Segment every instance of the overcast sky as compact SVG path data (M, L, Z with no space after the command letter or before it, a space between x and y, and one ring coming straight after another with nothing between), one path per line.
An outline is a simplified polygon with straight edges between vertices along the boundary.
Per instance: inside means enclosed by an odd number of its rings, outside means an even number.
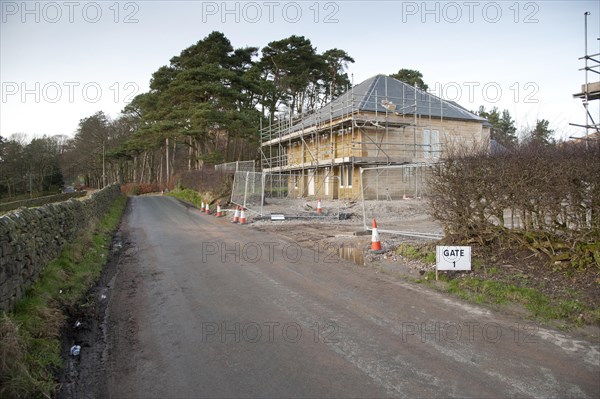
M376 74L397 72L401 68L419 69L433 93L474 110L481 105L509 110L520 129L535 125L536 119L548 119L558 138L584 135L582 129L569 126L569 122L584 124L585 117L581 101L571 98L584 82L583 61L577 59L584 55L584 12L588 10L589 53L600 53L600 1L459 1L455 2L367 1L271 1L239 2L181 1L81 2L77 1L29 2L1 0L0 55L0 79L2 86L0 102L0 135L6 137L21 131L30 137L60 134L73 135L80 120L100 110L115 118L132 97L147 90L151 74L184 49L216 30L224 33L234 47L254 46L262 48L271 41L286 38L293 34L308 37L319 52L335 47L346 51L357 61L348 68L356 84ZM600 119L599 107L591 108L593 117ZM599 76L590 72L590 82Z

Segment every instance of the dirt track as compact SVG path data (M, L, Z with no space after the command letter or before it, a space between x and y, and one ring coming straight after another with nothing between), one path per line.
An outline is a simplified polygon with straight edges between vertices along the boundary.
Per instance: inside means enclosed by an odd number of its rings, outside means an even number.
M170 197L132 197L121 228L123 247L119 255L114 278L108 285L106 315L100 315L99 334L83 351L78 373L73 374L68 393L78 397L385 397L599 397L600 346L450 298L426 288L389 277L338 258L318 245L308 249L278 235L204 215ZM86 357L86 352L103 354Z

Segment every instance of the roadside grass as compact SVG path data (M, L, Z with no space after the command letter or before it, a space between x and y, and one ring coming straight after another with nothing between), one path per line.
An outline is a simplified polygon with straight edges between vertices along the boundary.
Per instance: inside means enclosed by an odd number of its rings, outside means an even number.
M0 352L2 356L0 363L0 397L52 397L56 388L54 374L62 366L61 349L61 330L66 320L68 310L85 300L86 292L94 286L107 260L112 236L118 225L127 200L125 196L121 196L115 201L102 219L91 224L73 243L66 246L57 259L51 261L42 272L37 282L27 290L26 295L17 304L13 313L3 313L0 317Z
M533 319L546 323L554 321L567 322L573 327L600 323L600 309L591 307L579 300L577 291L570 291L571 298L557 298L551 297L534 288L520 286L506 281L491 280L475 276L464 276L460 278L451 278L445 273L439 273L439 281L435 282L435 271L430 271L422 278L417 280L418 283L425 283L435 288L452 294L469 301L485 305L490 305L507 308L515 304L519 305L528 311ZM498 273L492 269L491 275Z
M420 278L409 278L414 282L426 284L438 290L450 293L464 299L475 303L507 309L516 306L526 310L532 319L548 323L556 321L575 327L600 323L600 307L591 305L580 299L580 294L577 290L567 287L564 292L549 295L532 286L531 277L520 273L505 274L498 266L486 266L486 259L479 257L472 257L472 273L439 273L439 281L435 281L435 270L428 271ZM419 261L428 266L435 265L435 245L414 245L403 243L396 248L397 254L407 259Z
M427 245L416 246L404 243L401 243L396 249L397 254L404 257L408 259L417 260L427 264L435 264L436 260L435 247L432 248L431 246Z
M193 204L199 208L201 207L201 203L203 199L201 195L197 191L190 189L186 189L176 188L164 195L172 196Z

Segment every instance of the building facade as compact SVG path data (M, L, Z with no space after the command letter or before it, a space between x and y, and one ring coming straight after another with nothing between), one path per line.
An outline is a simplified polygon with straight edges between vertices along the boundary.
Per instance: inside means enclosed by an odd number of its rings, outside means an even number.
M263 172L280 177L276 180L287 186L286 195L292 197L316 197L334 199L342 198L355 199L360 197L360 168L391 165L431 164L438 162L453 148L474 148L488 145L490 136L490 125L485 119L471 113L457 104L440 98L385 75L377 75L357 85L316 112L282 120L261 129L261 152Z

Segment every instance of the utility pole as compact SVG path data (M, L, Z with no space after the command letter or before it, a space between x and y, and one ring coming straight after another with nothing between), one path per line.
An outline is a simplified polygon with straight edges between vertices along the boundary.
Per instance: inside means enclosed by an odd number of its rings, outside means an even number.
M588 65L588 17L591 13L588 11L584 13L584 24L585 46L585 89L584 93L585 97L584 102L584 106L586 113L586 126L585 131L586 137L585 142L586 150L590 149L589 148L589 107L589 93L588 70L589 70Z

